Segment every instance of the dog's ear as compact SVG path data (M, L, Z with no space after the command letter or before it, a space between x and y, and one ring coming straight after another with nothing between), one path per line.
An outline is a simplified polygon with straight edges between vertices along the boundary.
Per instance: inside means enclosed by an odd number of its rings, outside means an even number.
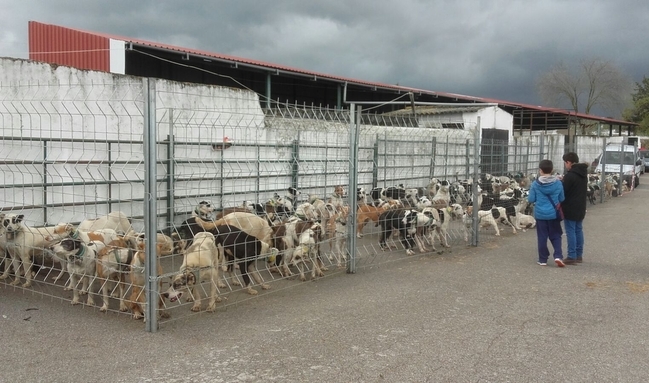
M23 221L24 217L24 215L22 214L15 216L15 223L19 223Z

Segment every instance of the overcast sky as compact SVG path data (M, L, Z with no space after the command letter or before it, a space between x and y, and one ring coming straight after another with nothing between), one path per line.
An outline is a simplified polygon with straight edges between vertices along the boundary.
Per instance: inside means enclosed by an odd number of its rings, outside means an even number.
M369 81L539 105L540 101L535 84L538 77L560 61L570 65L582 59L598 58L611 62L636 82L649 75L649 0L506 0L401 0L397 1L371 0L322 1L318 0L227 1L73 0L0 0L0 57L28 58L28 24L30 20L192 48L295 67L311 71Z

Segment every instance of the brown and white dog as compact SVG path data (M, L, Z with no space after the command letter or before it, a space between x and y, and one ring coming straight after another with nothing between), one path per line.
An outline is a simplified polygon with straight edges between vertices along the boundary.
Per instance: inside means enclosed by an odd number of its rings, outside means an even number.
M297 245L292 253L292 258L290 262L292 264L298 269L301 281L306 281L305 272L307 262L311 262L312 266L311 278L314 279L317 277L323 277L324 274L320 267L320 263L318 257L318 233L319 225L316 223L309 228L303 231L299 236Z
M334 207L336 211L340 211L340 210L345 204L345 202L343 198L344 194L344 190L343 186L339 185L338 185L334 187L334 191L329 197L327 202L330 204Z
M73 305L79 304L80 294L80 290L78 284L81 280L84 286L83 290L87 291L87 305L94 305L94 300L92 290L92 286L96 271L96 261L99 251L105 247L105 244L99 241L92 241L86 243L80 239L66 238L51 247L56 256L67 260L67 270L70 276L70 284L73 290L73 297L71 303Z
M292 219L288 221L272 227L273 233L273 246L277 248L279 254L276 258L275 266L278 267L281 274L286 277L292 275L290 266L305 258L295 258L294 251L298 246L302 233L308 230L312 230L315 242L316 258L317 262L320 262L317 266L322 270L326 271L327 269L321 262L320 255L320 244L323 237L323 230L320 223L313 221L305 221L297 219Z
M206 309L207 313L216 311L216 303L222 301L217 292L217 286L219 283L219 252L217 248L214 235L209 232L202 232L195 235L191 246L186 250L184 258L178 273L171 279L171 285L167 291L163 293L163 297L167 298L172 302L179 301L182 296L184 291L190 291L194 303L190 311L197 312L201 310L201 302L200 283L207 280L210 284L209 300Z

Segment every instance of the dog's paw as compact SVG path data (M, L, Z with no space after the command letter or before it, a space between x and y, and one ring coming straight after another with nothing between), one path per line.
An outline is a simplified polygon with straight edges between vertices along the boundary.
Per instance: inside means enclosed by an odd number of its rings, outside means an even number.
M208 305L205 311L210 312L212 312L216 311L216 303Z
M139 320L144 318L144 315L143 314L138 312L139 313L134 313L133 315L133 319L135 320Z
M94 300L92 299L88 299L86 303L86 305L90 306L94 306L95 304Z
M258 295L258 291L255 290L251 288L248 288L247 291L248 294L251 295Z
M271 286L267 284L261 284L261 288L264 290L268 290L271 289Z
M2 274L4 275L0 275L0 280L3 280L7 278L9 276L7 275L6 275Z
M196 304L192 306L191 311L194 312L199 312L201 311L201 307L200 304L196 305Z
M71 305L79 305L80 303L78 299L76 300L73 299L71 302Z
M10 283L10 285L15 286L19 284L20 282L20 281L17 277L15 280Z
M222 282L218 282L217 285L218 288L226 288L227 286L226 284Z
M406 252L407 255L414 255L415 253L413 250L409 249L407 249Z
M120 302L119 312L120 310L120 312L124 312L128 311L128 308L124 302Z
M108 308L108 306L104 305L101 307L100 307L99 311L102 312L107 312Z

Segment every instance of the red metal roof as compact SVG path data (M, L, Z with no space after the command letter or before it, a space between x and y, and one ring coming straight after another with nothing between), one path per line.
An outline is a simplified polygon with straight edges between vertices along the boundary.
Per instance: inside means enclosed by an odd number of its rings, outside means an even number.
M110 71L110 60L109 39L102 35L63 27L30 21L28 25L29 39L29 59L84 69Z
M349 78L305 70L298 68L200 50L192 49L116 35L58 26L29 21L29 43L30 59L60 64L84 69L110 71L110 54L109 39L119 40L136 45L140 45L221 60L267 68L271 70L281 71L348 83L401 91L434 95L461 100L484 103L492 103L524 109L530 109L545 112L573 116L580 118L602 121L615 124L636 125L635 123L570 111L563 109L546 107L501 100L495 99L440 92Z

